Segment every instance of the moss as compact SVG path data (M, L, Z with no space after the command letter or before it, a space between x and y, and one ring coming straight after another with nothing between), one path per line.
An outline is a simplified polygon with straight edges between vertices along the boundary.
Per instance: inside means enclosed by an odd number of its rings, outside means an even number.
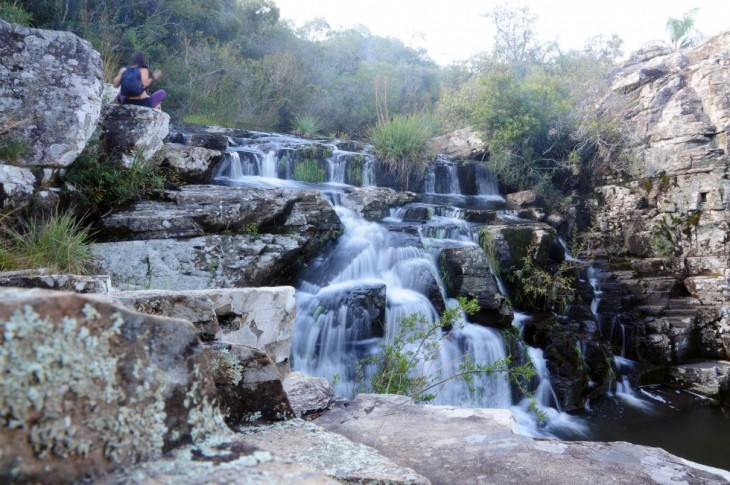
M358 155L347 158L346 178L345 182L354 186L362 186L363 182L363 174L365 163L365 157L361 155Z
M647 193L651 191L653 187L653 183L652 179L648 178L645 178L641 180L640 184L643 190Z

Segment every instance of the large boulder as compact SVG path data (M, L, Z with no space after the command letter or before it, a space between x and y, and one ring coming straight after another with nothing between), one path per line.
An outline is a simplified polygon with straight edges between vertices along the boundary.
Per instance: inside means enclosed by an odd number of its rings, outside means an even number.
M164 145L158 157L161 166L173 169L178 180L187 183L204 183L209 181L212 175L215 165L223 158L223 152L194 146L190 146L174 143L169 143Z
M100 114L102 102L102 63L100 55L92 49L91 44L70 33L27 28L0 20L0 117L0 125L13 128L7 136L18 137L30 143L28 153L12 163L26 167L64 167L70 165L84 148L95 130Z
M25 270L5 272L0 272L0 287L33 288L39 288L66 291L72 291L78 293L96 293L100 294L107 293L111 290L111 282L109 276L103 275L85 275L53 274L44 269L37 270Z
M715 400L730 403L730 361L706 361L673 367L670 371L670 378L674 384Z
M170 116L158 109L153 109L131 105L121 105L114 103L104 105L101 117L101 139L104 152L111 161L123 168L130 168L135 162L144 163L153 158L163 147L163 143L169 132Z
M451 158L463 160L482 158L487 151L487 146L479 132L472 128L467 127L439 137L433 138L430 143L432 151L438 154L442 154Z
M489 262L483 250L477 245L460 247L450 247L442 249L438 258L438 264L446 290L447 297L453 298L460 297L466 297L474 299L479 303L480 311L469 317L472 322L493 326L509 327L511 323L512 312L506 298L501 292L494 276L491 271Z
M2 289L0 293L0 373L4 377L0 386L0 481L7 483L69 483L96 476L113 469L161 456L164 452L203 439L209 432L225 430L220 416L211 404L216 392L207 371L208 363L194 330L189 322L140 314L88 296L44 290Z
M397 206L403 205L415 200L416 194L409 192L402 192L396 191L390 188L378 187L355 187L346 189L340 200L342 206L355 212L368 220L376 221L388 216L391 208Z
M328 431L341 434L353 441L373 447L398 465L409 467L433 483L555 484L559 485L599 483L612 483L620 485L653 484L657 483L722 484L730 480L730 473L693 463L670 454L660 449L619 442L612 443L560 441L512 434L513 417L507 409L469 409L446 406L416 405L401 396L360 395L346 406L336 408L314 421Z

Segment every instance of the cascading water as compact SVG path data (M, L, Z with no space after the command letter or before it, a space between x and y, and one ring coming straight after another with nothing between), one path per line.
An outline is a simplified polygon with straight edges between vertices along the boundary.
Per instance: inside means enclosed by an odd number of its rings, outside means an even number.
M430 199L391 211L391 216L380 223L367 221L357 214L337 204L339 186L359 172L361 186L375 182L374 164L372 155L340 151L333 147L327 161L327 182L334 185L326 189L344 226L344 234L326 255L311 262L301 277L296 294L297 318L292 351L292 367L308 374L327 377L339 395L352 396L372 372L372 366L358 364L378 350L380 343L397 335L405 318L421 314L420 325L431 326L439 317L431 300L436 296L451 308L457 301L447 299L436 261L443 247L475 246L478 242L478 224L467 222L465 209L494 210L494 202L503 202L493 177L482 165L476 163L471 197L461 194L459 166L441 159L425 181L425 193L441 192ZM528 347L520 351L533 362L538 374L535 379L535 402L550 421L539 427L528 397L513 407L511 385L505 376L480 374L471 382L447 378L459 373L465 360L482 365L493 363L508 356L501 332L461 320L447 333L439 329L433 337L438 343L434 357L419 362L418 371L434 382L445 381L433 390L436 403L470 407L512 407L517 419L517 429L530 434L544 434L560 423L576 427L557 407L557 400L551 386L545 359L540 350ZM238 140L238 146L230 148L216 175L227 183L268 184L304 187L300 182L279 179L292 179L294 159L286 151L311 142L289 137L257 134L254 140ZM520 326L528 316L516 314L515 325Z

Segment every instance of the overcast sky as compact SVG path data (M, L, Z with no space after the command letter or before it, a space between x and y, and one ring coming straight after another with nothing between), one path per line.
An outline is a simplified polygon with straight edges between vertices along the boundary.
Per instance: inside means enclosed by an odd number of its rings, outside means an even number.
M490 21L482 16L495 5L505 3L501 0L276 0L283 18L291 20L298 25L317 17L325 18L333 27L347 27L358 24L366 25L374 34L397 37L409 44L426 48L433 59L442 64L464 59L477 52L490 49L492 33ZM700 8L696 18L698 29L706 35L713 35L730 28L730 0L723 0L525 0L506 3L528 5L539 17L538 30L543 40L557 40L563 48L582 48L587 39L599 34L618 34L624 41L624 51L628 53L653 40L666 38L665 22L669 16L678 17L695 7Z

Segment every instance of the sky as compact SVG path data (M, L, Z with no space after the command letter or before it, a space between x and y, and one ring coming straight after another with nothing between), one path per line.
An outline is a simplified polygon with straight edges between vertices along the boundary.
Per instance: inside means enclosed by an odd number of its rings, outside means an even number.
M359 24L365 25L375 34L399 38L409 45L426 48L431 58L444 65L454 61L463 60L478 52L490 50L492 34L490 20L482 15L498 4L527 5L538 17L537 30L543 41L557 40L563 49L581 49L585 44L586 40L600 34L617 34L624 40L623 49L626 54L653 40L662 40L667 37L665 24L668 17L677 17L694 8L699 8L696 18L696 27L707 37L730 29L730 1L726 0L529 0L517 1L491 0L276 0L282 17L299 25L314 18L325 18L332 27L349 27Z

